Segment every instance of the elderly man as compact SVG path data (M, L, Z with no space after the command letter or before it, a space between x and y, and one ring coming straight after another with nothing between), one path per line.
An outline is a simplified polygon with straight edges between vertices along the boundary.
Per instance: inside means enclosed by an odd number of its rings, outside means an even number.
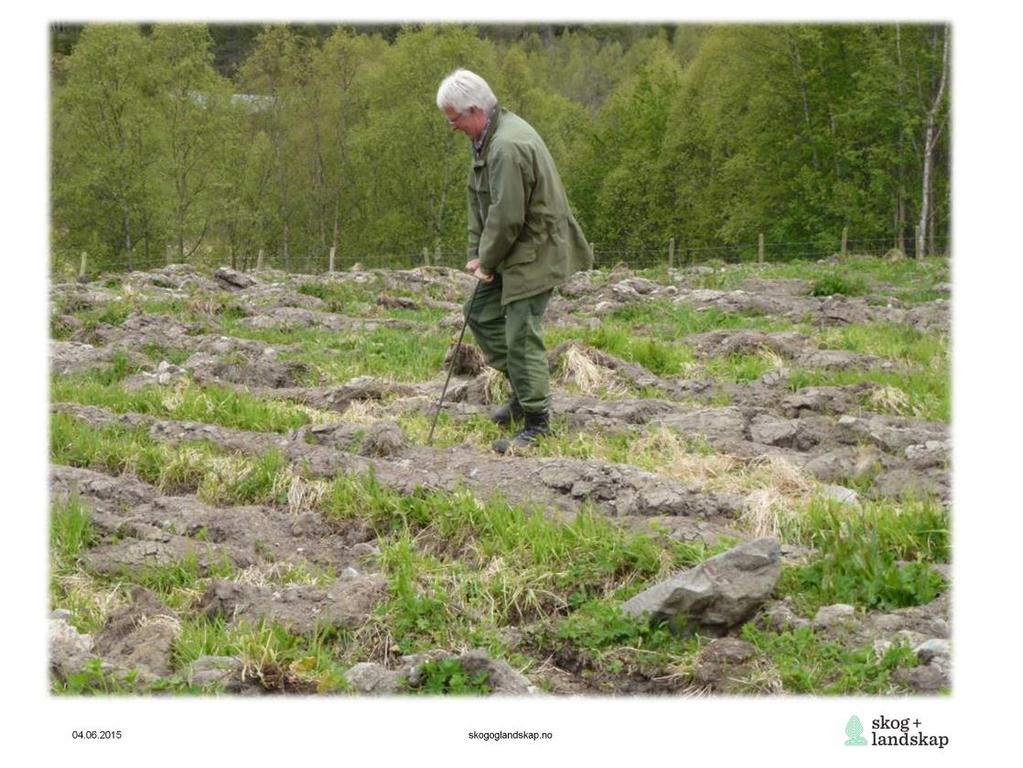
M542 320L554 287L576 271L592 268L593 253L570 209L560 177L547 147L534 129L518 116L499 106L493 91L481 77L461 68L446 78L438 89L436 101L452 128L470 137L474 156L468 178L469 220L468 270L480 280L474 298L465 304L466 320L490 365L508 376L512 392L511 401L493 414L492 419L503 426L522 419L525 427L510 440L497 440L492 447L500 453L535 445L539 437L550 434L549 371L542 336Z

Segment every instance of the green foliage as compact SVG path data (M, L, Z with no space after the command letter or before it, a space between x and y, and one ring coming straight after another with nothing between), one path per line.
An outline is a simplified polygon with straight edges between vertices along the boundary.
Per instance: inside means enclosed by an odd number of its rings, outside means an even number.
M178 420L207 422L237 429L265 432L286 432L309 423L311 418L304 410L284 402L262 399L246 393L215 385L184 385L169 393L167 389L155 385L128 391L117 385L128 375L135 372L126 355L119 353L110 367L104 370L71 376L54 377L51 382L51 399L55 402L68 402L100 406L118 413L137 413Z
M50 524L50 549L57 557L59 563L70 564L96 540L96 534L92 526L88 509L78 495L71 495L67 500L52 506Z
M99 658L94 658L89 660L79 672L71 674L63 681L53 681L52 690L57 695L111 695L136 693L137 689L138 672L133 670L122 676L103 669L103 661Z
M449 610L450 601L441 585L429 580L429 575L438 571L439 565L434 558L417 554L408 535L403 535L383 553L383 561L390 572L392 597L380 611L388 617L388 625L394 637L396 648L404 653L445 645L453 618Z
M252 329L235 323L224 323L224 332L234 336L262 341L270 344L295 345L299 350L280 355L282 360L304 363L312 368L317 384L345 383L352 378L365 375L391 378L403 382L416 382L430 379L441 371L445 353L452 340L450 331L442 329L411 333L404 329L383 326L367 331L356 331L325 334L319 329ZM352 311L352 307L346 307L346 314Z
M680 652L683 644L664 624L654 625L647 619L636 618L623 614L618 604L596 601L591 601L581 605L571 614L556 625L551 632L551 637L555 640L575 647L598 651L614 647L627 646L648 650Z
M67 414L55 413L51 420L51 460L55 463L89 468L116 475L133 474L168 493L196 492L204 502L211 504L286 504L292 472L287 458L276 449L247 458L220 451L201 443L172 446L155 442L144 428L130 429L115 425L96 429Z
M868 609L888 610L931 602L944 588L944 581L927 563L947 562L949 555L949 533L946 512L935 502L903 503L900 507L889 502L868 506L862 513L851 514L832 502L815 501L799 524L799 530L785 532L800 542L815 549L818 557L810 563L785 569L779 588L782 593L791 595L806 613L812 612L822 605L841 603L858 605Z
M823 641L817 638L812 629L802 628L778 634L757 630L751 623L743 626L742 637L771 659L778 670L783 687L787 692L814 694L880 694L898 692L891 675L896 669L916 666L918 662L911 648L897 643L880 655L869 647L850 649L836 642Z
M855 296L861 296L867 293L868 288L866 281L862 278L852 278L836 274L830 274L816 279L810 291L810 296L823 297L836 295Z
M947 375L949 353L947 335L921 331L909 326L884 323L871 323L863 325L848 325L833 329L823 329L817 333L822 347L847 350L865 354L881 356L902 364L933 368Z
M937 421L949 422L951 413L951 383L947 358L934 358L936 364L915 366L907 371L872 369L864 371L828 371L795 369L790 371L789 387L794 391L810 386L840 386L870 382L902 394L894 399L866 394L861 404L864 410L870 412L885 412Z
M454 67L468 65L492 83L500 100L539 129L556 161L583 229L609 258L626 248L637 261L660 260L669 237L691 252L710 245L750 259L758 234L765 233L771 259L836 251L845 225L854 241L874 239L880 252L911 236L922 206L922 147L927 115L940 78L944 34L934 25L746 25L521 29L428 24L388 30L317 27L314 33L283 24L210 29L200 24L115 25L91 23L53 55L53 269L72 277L83 249L93 271L162 262L169 255L180 261L250 267L261 248L268 264L290 268L324 267L331 247L340 261L411 267L439 247L448 264L462 260L466 206L461 184L469 153L466 139L450 131L432 101L439 83ZM940 130L931 177L937 236L948 232L950 216L950 96L947 88L936 113ZM214 70L214 57L232 59L230 80ZM224 50L238 32L246 50Z
M261 622L255 625L245 622L228 625L223 618L194 617L183 620L180 633L175 641L172 653L174 668L182 670L202 656L236 657L241 659L244 677L256 680L266 689L314 693L341 692L347 689L341 657L351 640L347 634L327 627L305 634L297 634L277 625ZM189 684L178 672L178 685Z
M143 345L141 349L143 354L151 361L156 362L166 361L175 365L180 365L186 361L192 354L186 349L168 347L158 343L148 343Z
M638 337L622 324L607 322L592 330L552 329L547 331L545 341L550 347L568 339L577 339L583 343L628 361L642 365L652 372L659 375L677 375L684 371L687 364L692 362L692 352L683 345L652 337L646 338Z
M425 661L421 668L422 680L419 686L407 688L417 694L436 695L481 695L490 693L491 689L488 683L488 675L484 670L470 675L465 671L458 659L450 658L437 661Z

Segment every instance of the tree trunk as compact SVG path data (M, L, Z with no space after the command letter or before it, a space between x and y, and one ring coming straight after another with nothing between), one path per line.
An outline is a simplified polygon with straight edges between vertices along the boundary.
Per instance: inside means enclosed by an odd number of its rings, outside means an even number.
M127 255L128 265L129 272L134 269L133 261L132 242L130 228L130 217L128 209L126 205L123 209L123 222L125 241L125 247Z
M813 134L808 94L797 41L789 40L789 52L794 74L796 78L801 94L808 141L811 147L813 163L815 171L820 172L820 164Z
M895 227L896 231L896 246L899 251L905 253L905 241L904 237L905 225L905 210L901 187L896 194L897 199Z
M897 152L896 219L895 223L896 233L896 247L901 253L906 253L905 235L907 223L905 184L904 138L901 120L897 127ZM897 86L900 103L905 103L905 82L903 76L903 66L901 46L901 31L900 24L895 24L895 31Z
M921 209L917 236L916 251L916 258L922 258L925 254L925 247L928 223L930 222L931 194L931 179L934 151L940 129L937 123L937 117L946 83L948 56L948 29L946 25L944 38L940 84L936 95L927 114L925 139L923 149L923 172Z

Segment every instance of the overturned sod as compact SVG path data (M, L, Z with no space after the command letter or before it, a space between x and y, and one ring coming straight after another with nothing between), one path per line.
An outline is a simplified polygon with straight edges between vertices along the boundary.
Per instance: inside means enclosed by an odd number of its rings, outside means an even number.
M863 292L840 298L813 295L817 265L744 265L639 273L626 269L580 272L551 297L545 333L551 379L551 433L525 454L498 457L489 446L501 433L489 413L510 394L501 376L476 366L455 370L427 446L471 276L447 267L341 272L325 277L257 271L229 290L205 272L174 267L52 287L51 474L51 687L65 695L108 692L436 694L938 694L950 690L949 540L948 309L926 286L947 281L947 264L933 259L889 269L858 256L832 269L863 275ZM678 576L715 580L715 559L766 535L778 541L780 577L732 626L711 621L713 600L668 623L622 612L629 600ZM877 746L943 746L940 735L877 732ZM167 299L171 281L183 295Z

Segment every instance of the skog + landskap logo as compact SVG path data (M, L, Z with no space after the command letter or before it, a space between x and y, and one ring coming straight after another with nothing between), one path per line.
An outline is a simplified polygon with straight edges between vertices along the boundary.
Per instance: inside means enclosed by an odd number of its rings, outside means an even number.
M867 740L862 735L864 729L858 717L859 716L853 715L848 720L845 730L846 735L849 737L845 744L847 746L862 746L867 745Z

